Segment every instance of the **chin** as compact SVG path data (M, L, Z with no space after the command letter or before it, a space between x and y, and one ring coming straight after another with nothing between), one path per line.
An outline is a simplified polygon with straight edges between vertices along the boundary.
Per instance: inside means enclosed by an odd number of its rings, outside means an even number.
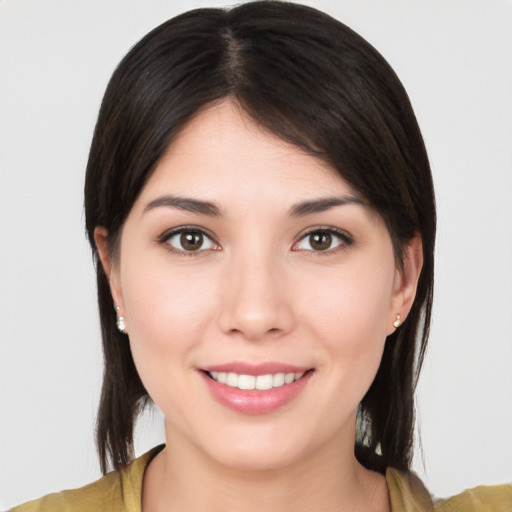
M289 426L285 429L265 428L243 428L237 432L225 431L223 435L217 436L209 446L198 447L218 464L230 469L249 472L254 471L277 470L298 464L302 460L306 460L319 450L319 443L303 437L303 430Z
M254 449L250 449L246 446L239 449L233 449L225 450L221 454L211 454L218 464L230 469L245 472L254 472L276 470L283 469L297 462L302 457L295 451L286 453L281 450L270 447L263 448L255 445Z

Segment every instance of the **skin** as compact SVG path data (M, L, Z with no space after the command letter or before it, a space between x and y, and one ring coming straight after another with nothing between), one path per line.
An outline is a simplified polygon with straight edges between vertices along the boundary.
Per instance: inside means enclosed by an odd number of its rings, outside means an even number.
M416 236L405 250L403 271L397 269L389 234L380 217L326 164L264 131L229 100L199 113L172 143L137 199L124 225L118 255L113 260L107 251L107 231L99 226L94 232L101 260L110 279L113 298L125 320L134 360L147 391L164 414L167 448L152 461L144 479L143 510L267 510L390 510L385 478L362 467L353 456L356 409L376 374L386 340L398 313L405 319L413 301L421 265L421 241ZM273 361L312 368L312 375L301 393L283 407L266 414L244 414L229 409L214 399L198 369L232 361L258 363ZM163 205L147 207L165 194L212 202L222 215L211 215ZM193 226L209 234L197 251L184 251L179 235L163 241L162 234L181 226ZM356 201L301 215L290 214L297 203L333 197L351 198ZM343 236L333 235L328 250L316 250L309 232L330 227L343 231Z

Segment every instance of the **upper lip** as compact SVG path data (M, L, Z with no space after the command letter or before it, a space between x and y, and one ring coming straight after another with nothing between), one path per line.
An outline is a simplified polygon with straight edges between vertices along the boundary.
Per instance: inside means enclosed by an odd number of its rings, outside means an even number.
M300 373L312 369L311 367L294 365L278 362L253 363L245 362L229 362L225 363L202 367L198 369L208 372L222 372L256 376L280 373Z

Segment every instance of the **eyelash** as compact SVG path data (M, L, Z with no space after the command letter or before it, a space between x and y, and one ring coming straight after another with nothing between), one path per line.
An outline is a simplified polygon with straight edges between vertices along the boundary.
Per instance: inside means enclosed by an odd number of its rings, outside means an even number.
M299 237L298 241L294 243L293 247L294 247L304 240L316 234L327 234L340 240L340 242L336 247L322 250L294 249L298 251L305 251L310 252L316 256L332 255L332 254L350 247L354 242L353 238L345 231L331 226L326 226L324 227L316 227L308 231Z
M199 234L203 237L211 241L214 246L218 246L218 245L213 236L204 229L193 226L182 226L177 228L173 228L165 232L157 238L157 242L165 247L171 253L187 257L194 257L208 250L218 250L217 248L213 249L201 249L188 251L184 249L178 249L172 246L169 242L174 236L186 233L192 233Z
M194 226L182 226L177 228L173 228L160 235L157 240L158 243L165 246L168 251L181 256L192 257L207 251L214 250L218 250L219 245L211 234L204 229ZM293 251L300 251L309 252L315 255L328 255L345 249L353 244L353 239L347 232L330 226L324 227L316 227L301 235L297 241L292 246ZM193 250L178 249L172 246L169 242L173 237L187 232L198 234L207 239L216 247L212 248ZM340 240L340 242L336 247L323 250L319 250L294 248L303 241L315 234L327 234Z

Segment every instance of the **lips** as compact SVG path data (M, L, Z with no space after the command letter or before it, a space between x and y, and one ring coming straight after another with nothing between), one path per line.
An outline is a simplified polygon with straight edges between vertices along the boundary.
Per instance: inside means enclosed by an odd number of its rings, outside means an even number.
M269 363L257 365L242 363L234 363L199 369L200 373L213 397L223 405L234 411L245 414L265 414L276 410L287 404L300 394L307 384L315 371L311 368L294 366L277 363Z

